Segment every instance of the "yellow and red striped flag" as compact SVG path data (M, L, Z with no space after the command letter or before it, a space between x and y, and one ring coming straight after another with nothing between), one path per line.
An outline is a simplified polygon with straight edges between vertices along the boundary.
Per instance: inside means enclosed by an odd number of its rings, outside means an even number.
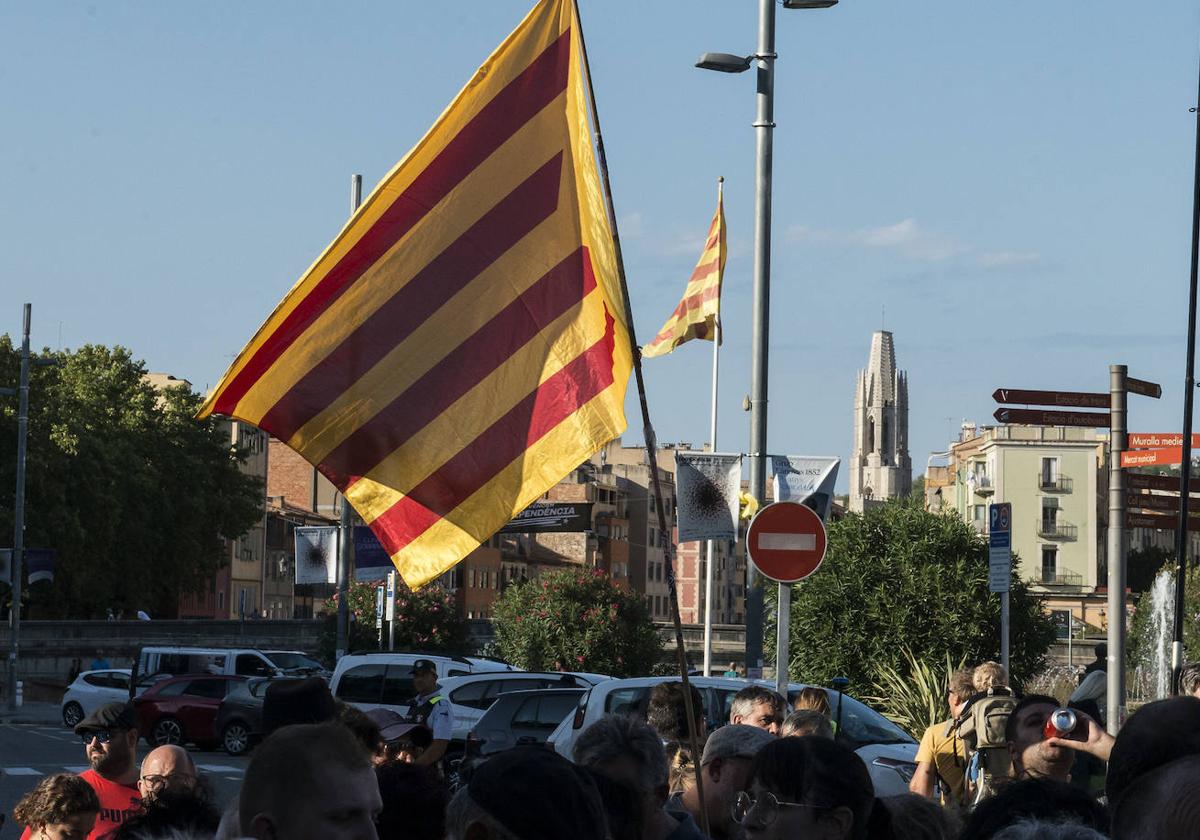
M571 0L541 0L479 70L414 149L385 177L333 242L290 291L222 378L199 413L233 416L260 427L299 451L339 488L378 537L407 583L417 587L441 575L626 427L622 405L632 364L624 301L589 125L580 29Z
M653 340L642 348L642 355L646 357L665 355L692 338L713 340L718 331L721 287L727 252L723 200L719 192L717 208L709 229L703 252L690 278L681 301Z

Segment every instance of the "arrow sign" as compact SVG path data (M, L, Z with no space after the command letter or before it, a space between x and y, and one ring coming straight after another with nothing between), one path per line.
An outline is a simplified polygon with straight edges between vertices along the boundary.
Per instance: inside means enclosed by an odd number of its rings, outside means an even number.
M1131 493L1126 495L1128 508L1137 508L1155 511L1163 511L1178 514L1180 507L1180 497L1176 495L1143 493ZM1189 511L1200 513L1200 500L1189 500Z
M1182 464L1182 448L1172 447L1171 448L1138 450L1121 452L1121 468L1140 466L1165 465Z
M1100 413L1000 408L995 411L993 416L998 422L1037 425L1096 427L1108 427L1110 423L1110 413Z
M1129 392L1156 399L1160 398L1162 390L1160 384L1138 379L1131 377L1127 377L1126 382L1127 389Z
M1182 433L1129 433L1127 437L1127 449L1147 449L1171 447L1182 447L1184 439ZM1191 437L1193 449L1200 449L1200 434L1193 433Z
M1153 490L1172 491L1178 496L1180 488L1180 478L1177 476L1148 474L1129 471L1126 475L1128 489L1135 490ZM1188 492L1195 493L1200 493L1200 479L1191 479Z
M1162 530L1175 530L1178 525L1178 517L1167 514L1131 514L1126 514L1126 526L1132 528L1148 528ZM1188 531L1200 531L1200 517L1189 516L1188 521Z
M998 389L993 392L993 399L998 403L1011 403L1068 407L1097 408L1110 408L1110 394L1100 393L1011 389Z

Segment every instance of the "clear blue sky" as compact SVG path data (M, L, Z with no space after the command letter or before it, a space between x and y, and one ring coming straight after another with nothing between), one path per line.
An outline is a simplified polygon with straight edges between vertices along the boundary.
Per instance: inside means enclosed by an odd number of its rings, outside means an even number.
M1134 375L1164 383L1164 400L1132 402L1134 430L1177 431L1183 377L1198 41L1200 11L1193 2L1008 2L844 0L830 11L779 11L770 446L774 452L850 455L854 375L865 361L883 307L911 386L910 452L919 475L931 450L944 448L962 420L989 421L996 386L1104 390L1109 362L1126 362ZM123 344L156 369L209 386L346 219L350 173L362 172L368 189L398 160L529 7L531 1L408 2L6 3L0 9L0 331L18 332L21 302L33 302L36 345ZM691 66L702 50L750 53L756 45L756 3L581 0L640 337L649 338L675 305L699 251L723 174L731 245L726 281L720 449L746 449L749 419L739 406L749 384L754 78L702 72ZM651 405L660 441L707 438L709 345L696 343L645 365ZM641 424L631 398L627 442L640 440Z

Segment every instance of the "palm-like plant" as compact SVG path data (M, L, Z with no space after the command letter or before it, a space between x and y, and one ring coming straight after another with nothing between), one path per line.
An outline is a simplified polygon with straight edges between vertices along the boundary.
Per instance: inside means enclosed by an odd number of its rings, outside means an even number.
M909 648L901 648L905 667L903 671L886 664L878 667L872 686L872 696L864 698L891 720L919 740L926 728L946 718L948 714L947 697L950 677L954 670L964 666L965 657L956 666L947 652L944 657L944 662L934 665L918 660Z

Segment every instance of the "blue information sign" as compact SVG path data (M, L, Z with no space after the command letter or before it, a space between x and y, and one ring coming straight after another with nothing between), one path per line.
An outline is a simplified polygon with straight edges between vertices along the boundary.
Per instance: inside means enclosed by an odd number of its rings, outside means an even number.
M989 505L989 592L1009 592L1012 566L1011 539L1011 503L997 503Z

